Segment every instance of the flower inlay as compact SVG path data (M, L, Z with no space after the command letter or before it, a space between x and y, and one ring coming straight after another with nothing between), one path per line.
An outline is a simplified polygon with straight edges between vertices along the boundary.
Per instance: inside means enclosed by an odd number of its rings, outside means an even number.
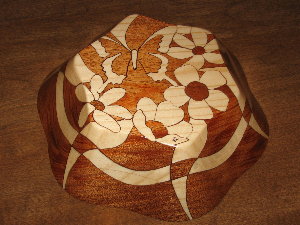
M168 136L168 131L166 127L161 122L157 121L149 120L150 121L146 121L146 126L150 128L151 129L153 134L156 139L158 138L162 138L166 136L167 134Z
M196 46L196 47L192 49L192 53L195 55L201 55L205 53L205 48L201 46Z
M105 109L105 105L101 102L96 100L94 100L91 102L89 103L94 106L97 110L103 111Z
M105 204L133 210L160 219L171 221L181 221L196 218L213 209L226 193L234 180L256 161L260 153L261 147L266 141L267 136L257 122L247 99L237 85L232 75L225 64L216 38L207 30L194 27L169 24L139 15L132 15L127 17L109 32L82 50L61 67L60 72L47 80L46 94L39 96L40 113L48 139L56 142L48 144L53 172L63 187L74 196L98 204Z
M187 95L188 96L194 100L199 101L206 99L209 95L209 91L206 85L197 81L194 81L190 83L185 87L185 92Z

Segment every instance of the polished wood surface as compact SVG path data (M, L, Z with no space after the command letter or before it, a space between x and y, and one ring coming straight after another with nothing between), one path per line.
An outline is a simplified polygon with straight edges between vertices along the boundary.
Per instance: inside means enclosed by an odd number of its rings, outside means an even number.
M1 75L1 165L1 180L4 185L1 195L1 221L5 224L159 224L166 223L124 210L90 205L74 199L65 193L56 185L51 172L45 147L46 143L38 118L36 107L36 100L38 88L49 72L76 53L100 33L104 33L124 17L129 14L138 12L170 23L183 24L204 27L214 32L219 38L237 57L243 66L250 86L262 107L268 119L270 127L270 141L265 153L255 166L239 179L222 202L215 210L199 219L193 220L189 224L296 224L299 212L299 188L299 161L297 157L299 146L298 136L299 102L299 77L296 69L299 62L297 55L299 36L297 29L299 7L295 1L270 3L238 2L231 3L221 2L198 3L164 2L158 5L146 2L113 2L100 5L95 3L85 4L48 1L29 4L5 3L3 7L1 21L2 31L1 56L2 60Z
M234 181L255 163L262 154L267 143L269 130L265 116L250 90L238 60L220 43L210 31L196 27L170 24L137 14L133 14L126 17L107 33L102 35L70 59L44 81L39 91L37 106L47 139L51 166L55 177L60 185L74 197L92 203L124 208L159 219L169 221L180 221L196 219L215 208L228 191Z

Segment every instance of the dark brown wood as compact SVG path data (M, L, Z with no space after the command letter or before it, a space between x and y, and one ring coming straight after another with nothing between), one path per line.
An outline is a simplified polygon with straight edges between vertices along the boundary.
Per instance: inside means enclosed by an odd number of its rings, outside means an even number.
M38 2L32 3L4 3L1 17L1 64L1 180L4 185L1 195L1 223L6 224L87 224L136 224L164 224L156 220L123 210L85 204L67 195L57 186L50 169L46 148L46 143L38 117L36 107L37 92L40 85L49 72L87 45L97 35L109 29L126 15L137 12L172 23L185 24L207 28L213 31L238 58L243 67L250 86L268 118L270 127L270 141L265 153L255 166L239 179L219 206L212 212L189 224L297 224L299 212L299 175L298 142L299 118L299 84L298 67L299 31L297 31L299 20L299 7L297 1L267 2L262 3L250 1L229 3L219 1L213 2L163 2L159 4L132 2L95 3L83 4L78 2L66 3L56 1Z

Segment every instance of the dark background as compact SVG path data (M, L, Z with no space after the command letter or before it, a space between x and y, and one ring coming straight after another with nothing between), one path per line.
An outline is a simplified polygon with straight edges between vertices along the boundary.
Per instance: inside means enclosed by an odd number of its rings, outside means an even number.
M107 225L120 224L138 225L145 224L172 224L160 221L125 210L93 205L72 198L58 186L50 169L46 141L38 116L36 104L38 90L44 78L54 69L91 42L97 36L105 32L129 14L138 13L170 23L197 26L211 30L238 58L246 74L250 87L264 110L270 125L270 137L268 146L261 159L236 182L224 199L214 210L199 219L177 224L206 224L210 225L223 224L271 225L288 224L300 224L300 181L299 177L300 123L300 76L299 72L300 68L300 4L298 0L292 1L285 0L275 1L208 0L202 1L152 1L141 0L132 1L112 0L106 1L30 0L0 1L0 57L1 61L0 102L0 224L103 224Z

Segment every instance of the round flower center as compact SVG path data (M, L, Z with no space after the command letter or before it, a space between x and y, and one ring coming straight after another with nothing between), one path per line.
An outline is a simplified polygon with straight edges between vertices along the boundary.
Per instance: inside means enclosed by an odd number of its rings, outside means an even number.
M202 83L201 83L197 81L194 81L190 83L185 87L185 92L187 95L188 96L193 99L193 100L200 101L207 98L209 96L209 92L207 86Z
M106 108L105 107L103 103L99 101L95 100L94 100L91 102L89 103L94 106L97 110L102 111Z
M146 122L146 126L148 126L152 131L152 132L156 139L159 138L161 138L167 135L168 135L168 131L164 125L160 122L151 120L147 121Z
M198 46L196 46L196 47L192 49L192 53L195 55L201 55L205 53L205 51L204 47Z

